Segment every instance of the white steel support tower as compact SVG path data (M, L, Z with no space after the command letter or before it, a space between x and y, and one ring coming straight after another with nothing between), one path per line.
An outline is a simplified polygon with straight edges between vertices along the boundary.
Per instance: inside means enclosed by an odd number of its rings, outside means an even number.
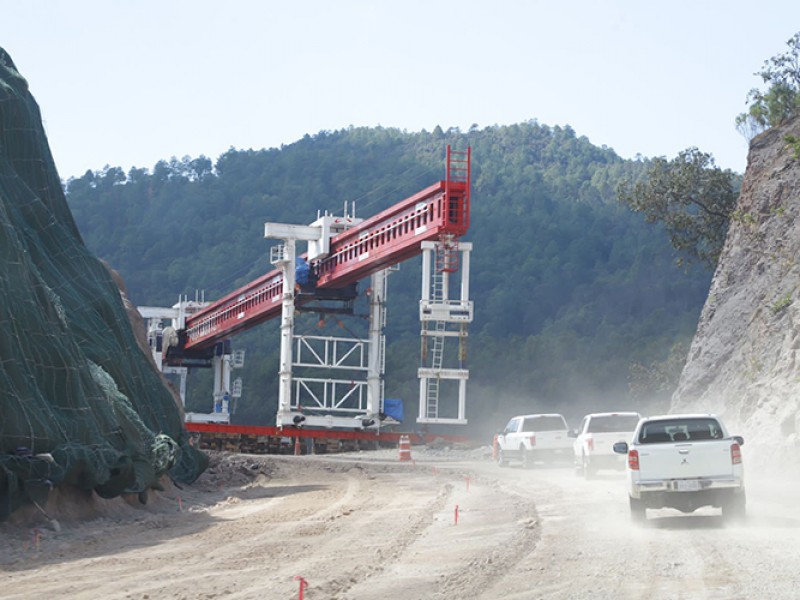
M369 299L369 332L367 338L302 335L294 335L296 351L292 365L295 371L318 370L324 372L324 377L293 376L295 390L294 401L291 408L298 412L293 416L305 415L304 424L328 427L360 428L379 427L383 396L386 305L387 269L371 275L371 286L367 292Z
M212 368L214 376L213 390L214 408L214 414L225 414L229 422L229 418L231 401L231 354L225 352L220 348L218 353L215 354L212 360Z
M420 302L421 342L421 366L418 371L420 385L418 423L429 424L466 424L466 383L470 374L465 364L466 350L467 324L473 320L473 304L469 299L469 261L472 244L445 238L439 241L422 243L422 298ZM442 383L453 382L457 387L457 404L454 408L451 402L442 403ZM445 342L448 337L458 339L458 353L455 359L445 354ZM460 297L451 299L451 275L461 273Z
M280 374L277 425L299 425L323 427L364 428L378 426L383 397L385 307L387 270L371 275L370 302L370 320L368 339L294 334L297 241L308 241L310 258L326 254L330 237L359 222L355 217L336 218L326 215L308 227L265 223L265 237L282 240L284 244L271 248L271 262L281 269L283 279ZM310 377L294 374L298 368L304 371L315 369L324 372L323 377Z
M282 289L282 300L279 385L278 410L276 421L277 426L301 424L306 419L301 413L292 411L292 372L293 356L292 352L295 308L296 260L296 241L301 240L310 241L319 239L322 231L318 227L265 223L265 238L282 240L283 244L271 247L270 261L281 270L283 278Z
M367 413L365 424L380 424L378 416L382 409L384 394L385 348L386 302L388 287L388 268L371 275L370 313L369 318L369 344L367 382Z

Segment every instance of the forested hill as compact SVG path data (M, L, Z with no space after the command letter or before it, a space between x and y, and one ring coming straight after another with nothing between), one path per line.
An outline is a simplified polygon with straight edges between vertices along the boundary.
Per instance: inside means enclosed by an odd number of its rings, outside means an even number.
M470 326L468 408L471 428L492 431L514 412L559 409L573 419L589 408L625 408L668 397L676 377L673 364L684 359L679 348L691 340L712 274L697 268L687 273L678 269L666 235L617 202L614 191L621 179L638 177L645 164L621 159L611 149L596 147L570 129L529 122L510 126L413 133L384 128L353 128L310 136L276 150L229 150L214 163L204 157L159 162L152 170L108 168L67 181L69 203L87 246L124 275L132 300L139 305L172 305L180 295L202 290L212 300L270 269L264 222L309 223L324 209L341 215L343 203L355 201L357 216L367 217L443 178L445 147L472 148L472 225L466 240L473 242L471 296L475 303L475 322ZM409 415L416 414L418 343L419 260L411 260L389 278L386 396L404 398ZM248 351L243 375L245 392L236 409L235 421L268 424L276 409L279 335L275 324L265 324L235 341ZM209 386L192 397L193 409L208 412L211 403Z

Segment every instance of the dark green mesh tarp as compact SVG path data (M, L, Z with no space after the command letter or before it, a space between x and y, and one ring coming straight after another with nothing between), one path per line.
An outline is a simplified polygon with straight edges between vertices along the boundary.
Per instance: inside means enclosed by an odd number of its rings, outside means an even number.
M106 267L86 249L69 210L41 122L39 108L7 53L0 47L0 395L0 521L25 502L44 502L51 487L66 483L110 497L158 486L158 480L167 472L175 481L192 482L207 465L207 458L190 446L176 402L143 352L138 347L119 292Z

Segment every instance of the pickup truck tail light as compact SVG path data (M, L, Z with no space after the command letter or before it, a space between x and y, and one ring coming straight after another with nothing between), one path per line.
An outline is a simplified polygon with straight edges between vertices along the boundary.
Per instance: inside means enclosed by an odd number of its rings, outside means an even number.
M587 448L590 452L594 451L594 443L593 439L590 435L586 440L587 442Z
M528 437L530 446L532 447L536 445L536 437L535 435L531 435Z
M639 470L639 455L637 450L631 449L628 453L628 467L632 470Z
M731 461L732 465L740 464L742 463L741 450L739 444L734 442L730 447Z

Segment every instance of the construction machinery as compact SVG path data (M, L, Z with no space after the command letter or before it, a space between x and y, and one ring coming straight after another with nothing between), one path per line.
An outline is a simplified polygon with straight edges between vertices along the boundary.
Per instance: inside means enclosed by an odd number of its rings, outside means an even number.
M270 259L275 269L213 302L183 298L171 308L144 307L139 310L148 321L148 335L156 364L166 373L177 375L185 399L185 379L190 368L209 367L214 371L213 412L187 414L187 422L227 424L230 420L230 401L242 391L241 379L231 380L232 370L243 364L243 357L232 350L230 338L269 320L280 319L281 346L279 395L276 426L352 429L380 428L383 417L383 387L387 282L389 271L401 262L423 254L420 312L421 332L420 391L418 423L466 424L466 383L469 374L464 361L467 325L473 318L473 305L469 298L469 259L472 244L459 241L470 226L470 149L459 153L446 147L446 178L364 220L345 207L343 216L321 215L309 225L265 223L265 238L280 241L271 248ZM369 278L369 332L366 339L295 335L294 314L299 308L351 304L357 295L357 282ZM457 388L456 407L443 412L440 389L448 382ZM458 366L446 367L443 360L447 338L458 339ZM319 378L297 376L297 367L318 368L326 375ZM307 245L306 253L298 253L299 242ZM455 276L461 275L460 286L451 285ZM345 373L339 377L331 376L331 372Z

